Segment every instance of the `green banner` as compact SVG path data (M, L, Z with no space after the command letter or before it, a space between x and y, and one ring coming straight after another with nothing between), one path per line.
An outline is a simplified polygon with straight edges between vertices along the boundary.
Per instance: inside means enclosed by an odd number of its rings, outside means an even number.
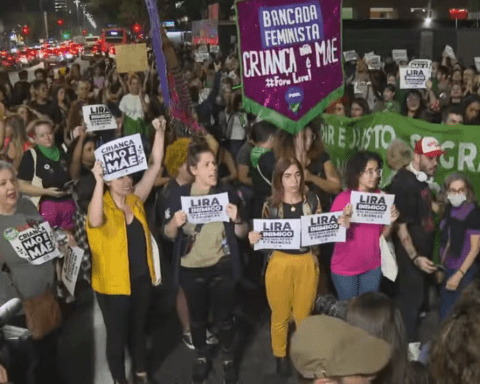
M323 139L325 147L334 164L343 175L347 160L358 150L366 150L376 152L384 159L384 172L381 185L385 187L390 181L392 172L386 163L386 151L393 139L401 139L407 143L413 148L417 140L426 136L435 137L446 152L440 159L435 181L441 186L446 177L450 174L456 172L463 172L470 178L475 188L476 195L480 195L480 180L477 176L480 171L480 126L449 126L429 123L421 120L405 117L397 114L383 113L376 113L357 119L353 119L326 114L322 114L323 122Z

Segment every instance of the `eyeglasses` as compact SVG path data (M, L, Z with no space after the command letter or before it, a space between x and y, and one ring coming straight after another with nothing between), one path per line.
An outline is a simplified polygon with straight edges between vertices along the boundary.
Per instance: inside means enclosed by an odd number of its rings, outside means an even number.
M375 169L377 170L372 170L364 171L363 174L367 174L368 176L372 177L376 176L381 177L383 173L383 170L381 169Z
M465 188L461 188L457 190L453 189L448 189L448 194L457 195L466 194L466 190Z

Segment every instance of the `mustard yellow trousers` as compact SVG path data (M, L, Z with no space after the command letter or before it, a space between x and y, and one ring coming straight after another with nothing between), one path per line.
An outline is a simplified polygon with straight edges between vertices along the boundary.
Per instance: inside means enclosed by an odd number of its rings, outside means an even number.
M278 251L274 251L269 261L266 272L266 292L268 301L272 312L271 319L271 336L273 353L275 357L285 357L287 353L288 324L292 314L297 326L306 318L310 315L316 298L319 275L318 263L314 255L311 253L296 255L289 254Z

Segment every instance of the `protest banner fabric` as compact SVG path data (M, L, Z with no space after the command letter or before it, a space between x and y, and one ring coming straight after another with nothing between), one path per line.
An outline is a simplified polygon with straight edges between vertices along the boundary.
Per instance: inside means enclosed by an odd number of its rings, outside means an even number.
M192 43L195 45L202 44L219 45L218 26L218 20L214 19L206 19L204 20L192 21Z
M382 186L388 185L393 175L386 162L386 151L393 139L401 139L414 148L416 141L425 136L434 137L440 142L441 147L448 152L440 157L438 169L434 181L441 186L447 175L456 172L464 172L472 181L477 195L480 195L480 179L478 175L480 171L480 126L449 126L429 123L418 119L414 119L391 113L376 113L357 119L352 119L335 115L323 114L323 139L325 147L334 165L343 173L348 159L357 151L362 150L377 152L383 159L383 167Z
M148 168L147 162L140 134L135 134L111 141L99 147L95 152L95 156L102 164L104 172L104 180L108 181L144 170Z
M304 216L301 217L301 241L302 247L312 246L326 243L339 242L346 242L346 228L338 223L338 219L342 214L342 212L334 212L330 213Z
M115 48L116 55L115 60L117 65L117 69L118 73L140 72L147 71L149 68L147 53L147 48L146 44L142 43L143 44L132 44L116 45Z
M353 208L353 214L351 218L351 222L356 223L372 224L391 225L391 208L394 202L395 196L388 194L381 194L352 191L350 202Z
M56 239L48 222L44 222L34 227L26 229L20 232L13 228L7 228L4 232L3 236L11 245L19 257L34 265L40 265L60 256L61 255L59 251Z
M226 208L229 203L228 192L218 194L201 196L182 196L181 199L182 210L187 214L187 221L194 224L205 224L215 222L229 222L230 220L226 212Z
M341 25L341 0L300 0L296 3L289 0L246 0L236 2L237 22L243 91L243 104L246 110L257 115L260 119L269 121L291 133L298 133L314 118L320 114L333 101L343 96L344 86L343 81Z
M87 105L82 107L83 116L88 132L102 130L117 129L117 125L115 120L112 114L109 109L106 105L99 104L97 105Z
M62 280L65 286L71 295L74 296L75 287L83 257L85 251L79 247L68 247L67 252L65 256L62 271Z
M295 250L300 248L301 236L301 224L300 219L253 219L253 230L262 234L262 237L260 241L254 245L254 250L260 250L264 249L275 250Z
M399 67L400 87L402 89L425 89L427 80L430 80L431 76L431 70L427 68L427 69L404 67L400 68Z

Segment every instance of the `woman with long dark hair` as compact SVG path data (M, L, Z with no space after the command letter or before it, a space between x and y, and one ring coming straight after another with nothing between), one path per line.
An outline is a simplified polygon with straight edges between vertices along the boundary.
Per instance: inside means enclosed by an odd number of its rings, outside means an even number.
M345 300L366 292L378 291L380 285L381 275L380 238L382 234L387 238L391 233L393 225L385 226L377 224L349 223L353 210L350 200L352 191L357 191L371 193L380 193L379 184L381 178L383 162L377 153L361 151L351 157L347 164L346 171L346 181L348 189L337 196L333 203L331 212L343 211L344 224L347 228L347 238L345 243L336 243L331 263L332 278L340 300ZM395 207L392 207L391 218L394 223L399 215Z
M272 310L271 325L271 333L273 353L277 361L277 371L280 375L287 376L291 373L287 352L288 323L291 317L292 312L297 325L311 314L317 290L319 275L318 263L310 248L303 247L297 250L282 251L274 250L267 267L265 279L267 297ZM294 158L280 158L275 165L271 197L265 203L262 216L266 219L297 219L305 215L321 213L321 206L319 200L313 193L305 194L305 188L304 171L299 161ZM249 235L250 244L255 245L262 237L262 233L251 231Z
M418 119L427 120L426 107L421 93L417 90L410 90L406 93L404 101L402 105L402 115L413 118Z
M196 358L192 374L193 384L203 384L207 379L211 366L207 351L207 327L210 313L219 332L219 342L223 355L223 365L224 383L235 384L237 380L237 369L234 358L234 326L232 313L234 305L235 286L240 276L240 255L236 236L245 236L246 226L241 219L239 205L240 201L236 191L227 185L219 185L215 156L207 145L192 143L189 148L187 159L188 170L193 175L194 181L179 188L178 193L166 202L166 223L164 232L167 237L175 240L174 251L174 268L175 282L179 280L186 296L190 315L190 326L196 353ZM186 213L181 209L181 196L202 196L227 192L229 201L226 210L230 222L216 222L200 225L188 222Z

